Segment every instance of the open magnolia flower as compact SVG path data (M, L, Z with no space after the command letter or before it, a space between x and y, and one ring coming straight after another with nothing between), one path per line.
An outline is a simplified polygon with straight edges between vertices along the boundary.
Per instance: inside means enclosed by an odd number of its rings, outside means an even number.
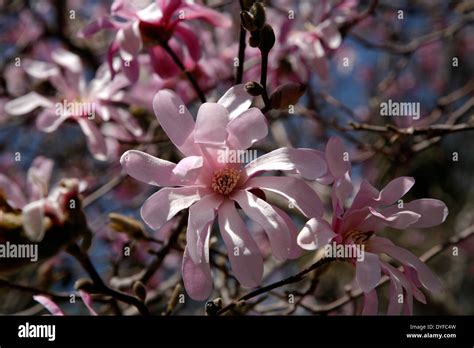
M129 84L128 80L121 76L112 81L106 65L102 65L98 70L94 79L86 84L84 68L78 56L63 49L57 49L51 53L52 63L25 59L23 65L26 73L37 80L47 80L56 88L56 93L53 97L45 96L32 92L10 101L5 104L5 110L9 115L18 116L27 114L38 108L43 109L36 119L36 127L45 132L53 132L65 121L74 121L78 123L86 137L89 149L96 159L101 160L107 159L109 148L115 144L106 141L124 138L128 140L134 137L140 137L143 132L138 124L129 112L118 106L123 96L121 89Z
M122 61L122 69L125 75L134 83L139 77L139 68L138 55L145 46L148 51L154 71L162 77L167 78L180 74L181 70L162 46L166 43L185 65L188 70L192 70L196 62L200 59L201 51L199 44L199 39L194 30L187 23L193 20L202 20L214 26L230 26L231 22L227 17L215 11L190 1L176 0L160 0L144 2L148 5L143 7L143 2L133 1L115 0L111 7L111 16L101 18L91 23L80 32L81 36L85 37L93 34L103 29L111 29L117 31L115 39L109 48L108 57L110 63L118 52ZM111 70L115 73L114 67L110 64Z
M331 138L328 142L325 155L329 173L326 178L333 181L332 194L333 217L331 224L317 217L309 220L298 236L298 243L303 249L312 250L327 246L329 242L333 245L351 245L362 251L362 258L344 257L355 265L356 269L355 281L365 294L364 314L376 314L378 305L377 296L375 288L383 273L390 277L390 298L388 314L399 314L401 310L408 314L412 312L413 297L425 304L425 297L418 287L422 286L433 292L441 291L442 286L438 278L425 264L409 251L394 244L388 239L376 236L375 233L386 227L398 229L417 228L426 228L438 225L444 222L448 214L447 206L441 201L433 199L418 199L405 204L401 199L415 183L412 177L400 177L389 182L383 190L379 191L366 181L363 181L349 208L344 208L344 202L353 194L353 187L350 176L351 168L348 155L339 139ZM386 254L403 265L403 272L380 258L380 254Z
M34 242L40 242L43 238L45 234L45 227L44 218L47 216L54 225L62 225L65 221L70 208L70 199L77 197L80 189L80 182L76 179L68 179L62 181L50 191L49 184L54 163L51 159L40 156L35 158L27 173L27 195L22 191L18 184L2 174L0 174L0 192L5 196L4 198L9 207L15 210L21 210L23 229L28 239Z
M263 273L263 258L236 207L241 208L244 213L264 229L271 245L273 255L280 261L297 256L299 251L296 242L296 228L287 214L280 209L271 205L258 195L260 190L273 192L286 198L307 217L321 217L323 211L321 202L315 192L302 180L295 177L255 176L265 171L284 171L298 174L308 179L315 179L325 174L327 170L326 164L318 152L308 149L281 148L257 158L246 164L240 163L233 154L247 149L268 134L266 119L258 108L250 107L251 99L241 84L232 88L216 103L205 103L200 106L195 122L180 98L171 90L161 90L154 97L153 106L160 125L172 141L185 157L177 164L153 157L143 152L132 150L124 153L121 159L122 166L127 173L136 179L150 184L164 187L149 198L142 207L141 214L144 221L153 229L159 229L181 210L189 208L189 218L186 236L187 243L182 264L182 275L187 292L195 300L205 300L212 292L212 281L209 263L209 240L212 225L217 214L222 239L225 243L233 272L241 284L248 287L257 286L261 281Z

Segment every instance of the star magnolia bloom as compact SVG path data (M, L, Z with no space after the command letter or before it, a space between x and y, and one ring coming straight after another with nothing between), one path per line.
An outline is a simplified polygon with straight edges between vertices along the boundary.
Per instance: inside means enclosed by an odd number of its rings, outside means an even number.
M366 181L362 183L349 208L344 209L344 202L352 195L353 187L350 176L351 166L342 143L338 138L331 138L326 147L326 159L329 173L325 178L333 181L332 194L333 215L332 224L318 218L310 219L298 236L298 244L304 249L313 250L334 242L338 245L364 246L363 260L359 261L354 258L346 259L355 265L356 270L355 281L365 294L364 314L376 314L378 305L377 296L375 289L383 273L389 276L391 281L388 314L399 314L403 307L404 313L411 313L413 297L425 304L425 297L418 287L422 286L433 292L441 291L442 286L438 278L425 264L409 251L394 244L388 239L374 235L385 227L398 229L417 228L426 228L438 225L445 221L449 211L442 201L431 199L418 199L401 205L399 199L404 196L414 184L414 179L410 177L402 177L392 180L383 190L379 191ZM379 258L380 254L385 254L400 262L403 266L403 272ZM398 303L399 295L404 295L404 303Z
M134 82L138 79L139 71L138 56L143 47L148 47L148 51L154 71L165 79L182 73L179 68L168 54L160 45L166 42L185 65L188 70L192 70L196 62L200 59L201 51L199 44L199 39L195 32L186 22L197 19L202 20L214 26L221 26L226 27L231 25L229 18L215 11L189 1L175 0L162 0L152 1L146 8L140 7L131 1L115 0L111 7L111 16L101 18L91 23L79 33L83 38L104 29L112 29L117 31L115 39L111 45L108 54L110 63L114 54L119 53L123 63L122 69L127 77ZM114 71L111 63L110 68Z
M195 300L205 300L213 290L209 261L209 241L211 228L217 214L221 235L226 246L233 272L241 284L248 287L257 286L261 281L263 273L263 258L236 207L237 204L247 216L261 226L267 234L274 256L281 261L298 255L299 249L296 244L296 229L288 215L280 209L271 205L255 194L255 189L273 192L291 200L294 206L308 217L321 216L323 211L319 198L304 181L294 177L255 176L261 172L279 170L299 174L308 179L315 179L325 174L327 169L324 160L317 152L309 149L299 149L281 148L255 159L246 165L226 161L223 155L229 151L241 151L251 147L254 142L265 137L268 131L265 118L258 108L249 108L252 100L241 85L232 87L217 103L204 103L200 107L195 121L178 96L170 90L161 90L155 96L153 103L155 113L162 128L185 157L177 164L153 157L143 152L132 150L124 153L121 159L122 166L127 173L136 179L150 184L164 187L149 198L142 207L141 214L144 221L153 229L159 229L181 210L189 208L189 217L186 235L187 245L183 256L182 273L187 292Z
M26 73L34 78L42 80L46 79L57 89L57 95L52 98L47 98L35 92L31 92L21 97L12 100L6 103L4 108L7 113L13 116L25 115L39 107L43 109L36 119L36 127L45 132L54 132L65 120L71 120L78 123L86 137L89 149L97 160L107 160L108 146L105 135L110 139L114 138L119 139L123 138L138 137L142 136L142 130L129 112L116 106L123 96L121 90L129 84L128 80L121 76L111 81L109 72L105 65L100 67L95 78L87 84L85 80L84 69L78 56L63 49L57 49L50 54L54 64L46 62L26 60L23 64ZM97 126L103 121L112 121L102 125L101 129Z
M45 232L43 224L43 220L45 216L49 216L54 224L62 224L65 219L65 215L69 209L69 197L76 197L79 190L79 181L76 179L70 179L63 181L50 191L48 189L52 171L54 165L52 160L41 156L35 158L27 173L27 197L17 184L2 174L0 174L0 190L4 195L9 206L22 211L23 226L25 234L31 241L38 242L42 240Z

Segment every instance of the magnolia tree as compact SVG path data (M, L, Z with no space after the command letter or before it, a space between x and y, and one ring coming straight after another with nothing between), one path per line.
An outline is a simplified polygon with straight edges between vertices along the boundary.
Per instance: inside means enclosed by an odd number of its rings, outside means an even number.
M472 171L469 131L473 129L473 9L471 2L352 0L286 1L192 1L176 0L95 2L43 0L0 2L2 13L0 111L0 273L1 313L8 314L174 315L269 314L343 315L436 313L445 314L474 313L472 296L473 252Z

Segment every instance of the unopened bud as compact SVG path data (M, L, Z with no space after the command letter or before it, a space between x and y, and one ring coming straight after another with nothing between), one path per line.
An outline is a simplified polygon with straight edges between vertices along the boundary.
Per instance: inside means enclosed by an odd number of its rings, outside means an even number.
M271 26L267 24L265 24L262 29L260 33L261 41L259 46L260 50L264 53L268 53L274 45L276 40L274 32Z
M253 15L250 12L246 11L241 11L240 13L242 26L247 30L251 32L255 31L257 28L257 26L255 24L255 19Z
M140 222L130 217L125 216L117 213L110 213L109 216L110 223L109 228L117 232L124 233L128 235L133 239L138 240L146 240L150 237L145 233L143 224Z
M145 301L147 295L147 291L144 285L141 281L135 281L133 285L133 291L136 296L143 302Z
M247 10L251 8L255 1L256 0L243 0L242 5L243 5L243 9Z
M306 85L295 83L288 83L278 87L272 94L270 98L271 105L273 109L286 109L291 105L295 105L298 101L300 97L304 94L306 89Z
M258 96L262 94L264 90L263 86L259 83L255 81L250 81L245 84L244 87L248 94L249 94L252 96Z
M251 35L249 39L249 44L250 46L255 48L260 46L261 42L261 35L260 31L253 31L255 32L251 32Z
M255 2L251 8L251 12L254 18L254 24L257 28L258 29L262 29L266 22L266 17L264 5L260 2Z
M210 316L216 316L218 312L222 307L222 305L223 303L221 298L217 298L213 300L206 303L206 314Z
M97 292L96 287L91 279L87 278L80 278L75 282L74 286L76 290L82 290L88 293L95 293Z

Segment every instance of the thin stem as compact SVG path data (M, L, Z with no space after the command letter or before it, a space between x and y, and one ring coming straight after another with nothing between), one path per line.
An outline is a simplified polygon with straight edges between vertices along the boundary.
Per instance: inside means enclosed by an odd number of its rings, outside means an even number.
M270 111L271 107L270 100L268 95L267 88L267 81L268 59L268 52L261 52L261 76L260 83L263 87L263 91L262 96L265 106L262 110L262 112Z
M142 301L135 297L115 290L108 287L104 282L92 263L87 253L83 252L80 247L76 243L68 248L68 252L74 257L75 257L84 269L89 275L94 283L95 289L97 292L108 295L115 299L128 304L135 306L141 314L146 316L150 315L148 309Z
M307 274L332 261L337 260L334 258L322 258L308 267L302 271L294 275L277 282L268 285L250 292L240 297L239 299L232 302L218 311L217 314L220 315L234 308L239 304L252 298L272 290L279 287L297 282L303 279Z
M160 44L162 45L162 46L172 58L173 60L183 72L186 76L202 103L206 103L206 98L198 83L192 75L186 68L179 58L171 48L168 44L167 42L164 42Z
M239 42L238 59L238 63L235 84L241 84L243 79L244 65L245 58L246 40L246 31L242 24L241 23L240 30ZM238 1L240 2L241 9L243 8L243 4L242 0Z

